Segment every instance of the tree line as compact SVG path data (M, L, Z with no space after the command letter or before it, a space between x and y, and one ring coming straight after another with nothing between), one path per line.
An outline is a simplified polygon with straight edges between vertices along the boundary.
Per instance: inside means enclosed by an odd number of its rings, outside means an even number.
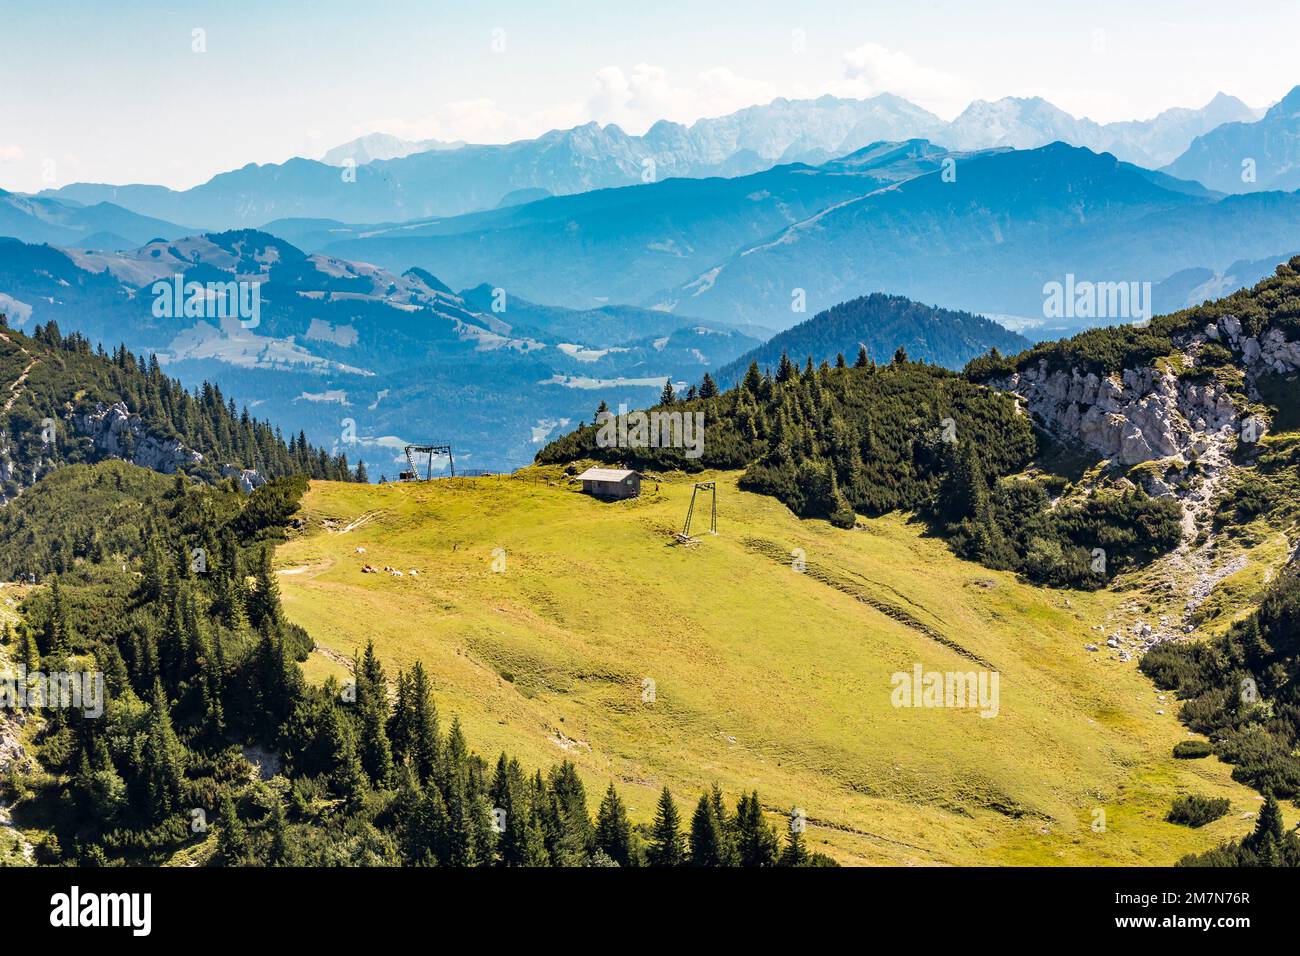
M246 407L241 409L214 384L206 381L191 391L163 373L157 355L137 356L121 345L108 352L79 333L63 335L54 321L33 327L30 337L7 327L0 315L0 328L10 340L4 347L4 364L14 381L25 367L30 369L15 402L0 424L20 475L41 463L85 463L106 457L87 437L75 434L68 421L74 411L87 411L97 403L123 402L130 412L140 416L147 433L161 442L174 440L203 455L203 463L181 466L188 474L212 482L221 480L221 467L226 464L252 469L269 478L298 473L317 480L365 480L364 467L351 468L345 455L335 455L311 445L303 433L286 437L270 423L254 418ZM125 458L133 455L134 435L124 432ZM10 497L20 489L12 475L6 487ZM54 421L55 435L47 434L48 421Z
M934 365L911 361L901 347L888 365L877 365L863 347L851 366L842 355L815 368L810 356L802 365L783 353L774 373L753 363L736 387L720 393L710 376L680 399L667 384L656 409L705 413L704 453L696 459L673 447L601 447L597 425L584 425L546 445L537 456L538 463L574 463L587 459L658 471L744 468L739 487L778 498L801 517L822 518L841 528L853 528L857 515L876 516L895 511L919 513L964 557L1001 569L1015 570L1036 581L1061 586L1101 587L1120 570L1140 565L1177 545L1181 534L1178 503L1150 498L1140 489L1073 489L1066 480L1030 467L1047 437L1036 433L1029 419L1018 412L1014 398Z

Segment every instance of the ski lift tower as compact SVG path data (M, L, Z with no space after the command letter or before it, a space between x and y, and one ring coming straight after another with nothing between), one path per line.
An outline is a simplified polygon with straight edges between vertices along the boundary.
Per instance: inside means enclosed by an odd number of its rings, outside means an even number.
M693 488L692 495L681 538L689 539L689 533L696 501L696 497L700 491L707 491L711 493L710 534L717 535L716 483L712 481L695 483Z
M431 480L433 476L433 464L435 457L445 454L449 460L450 476L455 477L454 461L451 444L441 444L421 445L407 444L404 449L410 470L400 473L399 478L404 481L417 480ZM421 479L415 458L418 455L422 457L428 455L425 465L425 475Z

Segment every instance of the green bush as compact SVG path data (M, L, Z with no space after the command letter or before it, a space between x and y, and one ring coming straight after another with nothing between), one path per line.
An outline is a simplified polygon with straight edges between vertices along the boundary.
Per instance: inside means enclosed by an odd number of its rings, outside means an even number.
M1187 740L1177 743L1173 749L1173 757L1181 759L1195 759L1208 757L1213 751L1209 744L1200 740Z
M1166 819L1170 822L1195 828L1203 826L1224 816L1230 808L1230 801L1223 798L1210 798L1194 795L1188 795L1174 800Z

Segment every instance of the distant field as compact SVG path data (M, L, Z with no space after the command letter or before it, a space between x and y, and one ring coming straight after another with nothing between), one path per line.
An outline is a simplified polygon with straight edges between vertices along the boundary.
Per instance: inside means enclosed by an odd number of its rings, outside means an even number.
M688 548L674 543L692 491L688 480L647 483L641 500L604 504L573 491L559 472L531 469L519 476L368 486L315 482L304 501L307 529L278 550L285 609L323 646L306 667L313 680L347 673L340 661L373 640L390 674L421 659L430 671L444 724L459 714L472 747L491 759L505 748L531 769L572 758L587 781L592 811L609 779L618 782L635 820L649 820L657 791L666 783L683 803L716 780L729 798L755 787L773 813L805 810L810 844L849 864L1165 864L1248 831L1260 800L1215 759L1176 761L1170 749L1189 735L1133 663L1082 649L1106 636L1093 626L1122 620L1133 593L1046 591L953 557L944 544L898 516L861 522L851 533L797 518L773 499L737 491L735 473L718 474L720 533ZM972 710L893 707L890 675L903 670L978 670L974 657L989 662L1000 674L1000 711L988 720ZM1190 792L1231 799L1231 813L1198 831L1163 820L1173 797ZM361 573L366 564L419 574ZM792 568L795 548L804 552L805 572ZM653 681L654 702L643 701L647 679Z

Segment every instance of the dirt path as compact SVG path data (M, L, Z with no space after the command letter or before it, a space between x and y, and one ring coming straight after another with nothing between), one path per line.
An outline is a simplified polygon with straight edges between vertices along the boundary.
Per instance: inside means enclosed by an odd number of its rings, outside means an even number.
M31 370L40 359L31 356L30 352L20 345L20 350L31 359L14 382L9 386L10 396L3 407L4 412L10 411L22 392L23 388ZM12 341L6 334L0 333L0 339L12 345Z
M364 513L340 528L337 519L323 519L321 523L327 532L339 534L348 533L369 523L387 513L385 509L375 509Z

